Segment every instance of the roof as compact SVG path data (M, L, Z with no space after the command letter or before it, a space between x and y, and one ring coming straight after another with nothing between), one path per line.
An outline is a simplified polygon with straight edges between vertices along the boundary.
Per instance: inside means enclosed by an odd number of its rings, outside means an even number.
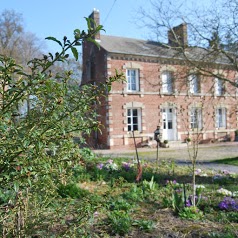
M159 57L164 57L169 58L174 56L176 50L172 50L166 47L161 44L156 42L137 39L122 37L115 36L101 35L99 45L107 51L111 53L117 53L135 55L145 56L156 57L161 56Z
M182 54L185 52L187 57L191 60L199 61L204 62L210 62L222 64L229 64L230 62L227 57L224 57L224 55L218 55L216 50L213 52L209 49L198 47L188 47L184 52L176 50L172 48L167 45L152 41L122 37L115 36L101 35L99 45L103 48L108 52L113 53L133 55L142 56L156 57L170 59L185 59L185 56Z

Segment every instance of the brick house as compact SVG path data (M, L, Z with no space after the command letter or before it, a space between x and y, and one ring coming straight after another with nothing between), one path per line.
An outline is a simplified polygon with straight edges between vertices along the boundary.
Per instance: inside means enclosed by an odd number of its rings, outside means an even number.
M146 143L155 144L153 138L154 132L158 124L163 129L162 140L184 142L186 138L199 132L199 139L203 142L213 140L234 140L234 131L238 128L237 121L237 99L238 93L236 88L223 80L203 75L193 67L188 65L182 56L177 51L156 42L97 34L95 38L100 46L100 48L89 42L83 43L83 73L82 84L104 82L107 77L115 74L115 69L124 73L126 77L126 81L113 83L112 88L98 110L99 118L103 126L100 132L94 133L90 138L91 145L99 148L120 149L134 147L134 139L131 132L134 131L137 146L141 146ZM223 61L216 61L209 66L216 72L236 82L237 78L236 72L232 70ZM187 24L181 24L173 29L181 40L181 44L187 45ZM192 47L188 52L196 61L202 53L202 49ZM90 16L99 24L100 19L98 10L94 10ZM173 34L168 31L168 45L175 46Z

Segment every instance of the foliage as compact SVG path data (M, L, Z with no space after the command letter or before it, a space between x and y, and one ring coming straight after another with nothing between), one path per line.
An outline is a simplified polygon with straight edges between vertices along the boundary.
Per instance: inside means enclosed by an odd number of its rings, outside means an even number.
M197 220L202 218L203 217L203 213L196 207L194 206L190 206L192 207L184 207L182 211L179 212L179 216L182 218L187 219Z
M155 227L155 222L151 220L136 220L133 222L133 226L136 226L141 230L149 232L153 230Z
M82 189L78 186L76 185L78 184L71 183L70 184L64 185L63 184L59 184L57 191L58 191L59 195L63 198L65 198L69 196L69 197L74 198L81 198L86 196L90 194L89 193L88 190Z
M116 211L111 212L108 217L109 221L109 225L111 229L113 234L125 235L126 234L130 232L132 224L132 220L129 214L126 212L116 210Z
M34 219L34 212L39 217L39 210L49 209L49 203L54 212L58 213L54 205L54 199L58 196L57 191L60 187L61 195L75 197L85 195L85 191L80 190L71 184L66 186L58 185L68 183L74 171L72 169L83 163L83 159L94 156L88 151L79 149L78 144L74 143L73 135L76 131L79 135L88 134L93 130L99 130L100 124L97 119L96 110L100 103L101 98L106 96L112 82L122 77L118 74L105 80L105 83L98 85L78 85L73 83L70 71L62 72L55 78L49 69L57 62L64 62L68 57L67 51L71 50L77 61L78 55L76 47L81 45L84 40L94 42L93 36L102 29L102 25L91 27L92 20L86 18L88 25L88 31L74 30L74 38L71 42L66 36L60 41L52 36L46 38L55 42L61 47L61 51L54 54L45 55L41 58L35 58L28 62L27 70L6 55L0 55L0 77L1 81L0 90L1 105L0 110L0 191L1 201L7 209L0 209L1 233L8 236L23 236L29 227L28 222L33 226L37 224L38 219ZM39 207L34 206L34 202L40 203ZM28 209L32 210L30 216ZM32 225L32 221L37 222Z

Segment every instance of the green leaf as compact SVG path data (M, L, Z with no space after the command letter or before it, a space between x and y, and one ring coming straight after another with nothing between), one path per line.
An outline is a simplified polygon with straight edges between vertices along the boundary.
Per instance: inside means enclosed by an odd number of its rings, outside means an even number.
M19 184L16 180L16 182L14 182L14 191L17 192L19 191Z
M29 185L30 185L31 188L32 184L32 183L30 179L29 178L27 180Z
M49 40L51 40L57 42L62 48L62 43L54 37L47 37L44 39Z
M76 59L77 62L78 59L78 52L76 48L75 47L71 47L71 50L73 54L75 59Z
M87 38L86 41L93 42L91 43L95 44L99 49L100 47L99 43L95 40L91 38Z
M88 29L91 29L91 22L94 22L92 18L85 18L87 22L87 25Z

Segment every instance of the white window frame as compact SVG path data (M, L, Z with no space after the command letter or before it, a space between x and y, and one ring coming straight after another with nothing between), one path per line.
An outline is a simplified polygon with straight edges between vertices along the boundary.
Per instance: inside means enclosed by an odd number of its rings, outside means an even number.
M127 91L130 92L135 92L140 90L139 87L139 69L127 69L126 71L127 87Z
M226 127L227 121L226 123L227 117L227 112L226 108L222 107L218 108L216 110L216 127L219 128L226 128Z
M198 94L200 91L200 85L199 76L195 74L193 74L189 76L189 83L190 93L193 94Z
M127 131L140 131L141 133L141 127L142 129L141 123L142 119L140 118L142 117L141 108L127 108Z
M193 107L192 109L191 107L190 116L190 125L191 129L201 129L202 127L202 109L198 107Z
M172 72L168 71L164 71L162 74L162 93L171 94L173 93L173 81Z
M224 80L217 78L215 78L215 94L218 96L220 96L224 95L225 91L224 84Z

